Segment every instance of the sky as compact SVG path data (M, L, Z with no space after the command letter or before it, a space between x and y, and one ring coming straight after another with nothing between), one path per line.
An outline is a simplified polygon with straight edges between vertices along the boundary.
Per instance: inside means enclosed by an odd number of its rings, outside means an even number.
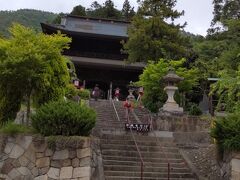
M210 23L213 17L212 12L213 11L212 0L178 0L176 8L180 11L183 10L185 11L185 15L176 21L182 23L187 22L187 26L185 27L185 31L205 36L207 30L210 26ZM7 10L30 9L34 9L53 12L58 13L62 12L67 13L71 12L74 6L79 5L79 4L85 7L89 7L94 0L6 0L0 0L0 10ZM124 0L113 0L117 8L121 10ZM137 0L129 0L132 6L134 6L137 10ZM96 0L101 4L106 0Z

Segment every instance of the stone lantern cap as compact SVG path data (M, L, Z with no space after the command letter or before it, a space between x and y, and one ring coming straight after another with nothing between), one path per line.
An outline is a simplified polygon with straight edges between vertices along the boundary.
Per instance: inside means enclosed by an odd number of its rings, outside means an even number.
M181 81L185 79L183 78L178 76L173 69L169 69L169 70L168 74L163 77L163 79L165 82L169 82L176 83Z

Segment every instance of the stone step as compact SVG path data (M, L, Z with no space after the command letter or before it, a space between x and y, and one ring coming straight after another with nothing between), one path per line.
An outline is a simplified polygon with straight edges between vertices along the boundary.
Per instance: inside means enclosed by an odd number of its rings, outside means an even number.
M143 157L144 164L145 163L153 163L166 162L164 163L169 162L170 164L173 163L185 163L185 161L181 158L170 158L166 159L165 157L159 158L160 157L155 158L149 157ZM116 156L108 155L104 155L103 160L116 161L123 161L130 162L128 161L135 162L139 162L140 164L140 160L139 156L135 157L130 157Z
M138 146L155 146L170 147L176 147L176 145L170 142L163 142L147 141L136 141ZM123 141L119 140L103 139L99 139L101 140L101 144L110 144L117 145L115 144L130 145L135 145L134 141L132 140L124 140L126 141L122 140Z
M150 158L148 157L152 158L159 157L165 158L165 157L169 158L173 158L180 159L182 158L180 154L168 152L163 153L161 152L141 152L142 157L145 158ZM138 157L139 155L137 151L132 151L124 150L118 151L120 150L102 150L102 154L103 156L106 155L118 156L131 157Z
M127 166L113 165L104 165L104 170L107 171L126 171L137 172L141 171L141 167L140 164L137 166L129 166L125 165ZM166 167L158 167L148 166L144 165L144 172L154 172L152 173L157 172L155 173L160 172L158 173L163 172L167 172L168 170L168 168ZM183 166L183 167L178 168L172 167L170 168L170 172L173 173L190 173L190 170L187 168Z
M120 122L116 120L117 121L111 121L108 119L96 119L96 123L101 124L106 124L110 125L115 124L125 124L122 122Z
M108 177L109 176L120 176L125 177L123 176L132 177L130 176L135 177L140 177L140 171L138 172L122 171L104 171L104 175ZM145 177L158 178L166 178L168 177L168 173L167 171L165 172L143 172L143 176L145 180ZM191 173L171 173L170 171L170 178L194 178L193 174Z
M100 138L100 146L102 154L105 178L107 180L124 180L131 179L140 180L140 159L133 140L132 134L128 131L125 130L126 114L125 109L123 106L123 102L114 102L120 119L120 121L117 120L115 112L109 101L99 100L101 101L90 101L90 106L94 108L97 112L97 122L94 131L99 132L98 135ZM171 180L183 179L194 180L193 176L184 160L180 154L178 149L173 140L172 136L164 134L157 134L158 138L151 136L151 132L149 135L133 131L136 140L145 164L144 173L144 180L167 179L167 174L168 162L170 163L171 171ZM141 109L135 108L133 113L130 113L130 123L139 123L138 120L142 123L147 122L149 116L148 112Z
M103 164L106 165L113 165L130 166L138 166L140 165L140 161L136 162L137 161L124 161L108 160L103 160ZM168 167L168 162L167 164L166 159L162 159L161 161L157 162L144 162L145 167L146 166L161 167ZM178 168L185 167L186 165L186 163L182 161L179 161L179 163L171 161L169 163L171 168L173 167Z
M172 142L172 144L174 139L171 137L156 137L158 138L154 137L145 135L139 135L135 134L134 137L136 141L142 141L140 142L144 141L157 142L157 141L162 142L171 142ZM117 135L103 134L102 139L120 140L132 140L132 137L130 131L128 136L128 134L122 135Z
M174 147L157 146L147 146L139 145L139 148L140 152L162 152L162 151L166 152L179 153L178 148ZM109 144L102 144L101 147L103 149L120 150L125 150L134 151L136 150L136 146L134 145L129 145L115 144L111 144L107 143Z
M116 122L107 121L109 120L99 121L97 119L96 124L103 125L113 126L114 125L120 125L124 126L125 124L121 122L115 121Z
M141 178L139 177L130 177L114 176L105 176L105 180L141 180ZM169 180L168 178L162 178L158 177L156 178L148 177L144 177L144 180ZM195 180L197 179L191 178L184 178L184 180ZM178 178L171 178L170 180L181 180Z

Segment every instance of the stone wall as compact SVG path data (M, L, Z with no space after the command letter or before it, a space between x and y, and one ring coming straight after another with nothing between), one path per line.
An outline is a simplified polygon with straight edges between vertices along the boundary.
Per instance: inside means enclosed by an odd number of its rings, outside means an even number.
M235 180L239 180L240 178L240 152L224 152L223 160L221 171L226 175L224 176L230 177L227 179Z
M21 179L32 180L48 180L59 179L86 180L90 180L92 172L92 159L93 155L91 148L91 139L86 137L71 137L65 138L60 136L53 138L46 138L39 136L27 136L21 135L13 137L0 135L0 179L15 180Z
M239 180L240 178L240 153L235 153L234 152L233 157L231 160L231 180Z
M213 144L210 145L206 147L184 148L181 148L180 151L181 153L190 165L194 171L196 175L197 175L199 180L227 180L225 176L223 177L222 178L223 174L221 174L220 170L219 163L217 160L217 150L215 145Z
M189 148L193 148L204 147L208 146L208 145L213 143L213 139L210 136L209 132L173 132L174 142L179 146L177 147Z
M209 131L210 123L210 121L201 119L199 117L191 116L169 116L161 114L158 115L158 116L154 118L154 120L153 125L155 130L163 131L180 132L192 132Z

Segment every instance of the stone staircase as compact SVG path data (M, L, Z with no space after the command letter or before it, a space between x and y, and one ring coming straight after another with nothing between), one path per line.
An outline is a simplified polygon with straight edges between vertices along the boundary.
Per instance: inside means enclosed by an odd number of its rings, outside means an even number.
M124 125L125 113L122 102L114 102L121 121L118 121L113 108L108 101L99 101L97 102L91 101L89 105L97 111L97 123L94 131L102 133L97 133L100 139L100 144L105 180L141 180L141 162L131 132L125 130ZM182 179L191 180L196 179L183 158L174 142L172 137L153 137L146 134L144 135L140 133L133 132L136 141L144 162L143 180L168 180L168 162L170 166L170 179L173 180ZM143 111L135 112L139 117L135 119L134 115L130 116L132 122L136 123L146 116Z

